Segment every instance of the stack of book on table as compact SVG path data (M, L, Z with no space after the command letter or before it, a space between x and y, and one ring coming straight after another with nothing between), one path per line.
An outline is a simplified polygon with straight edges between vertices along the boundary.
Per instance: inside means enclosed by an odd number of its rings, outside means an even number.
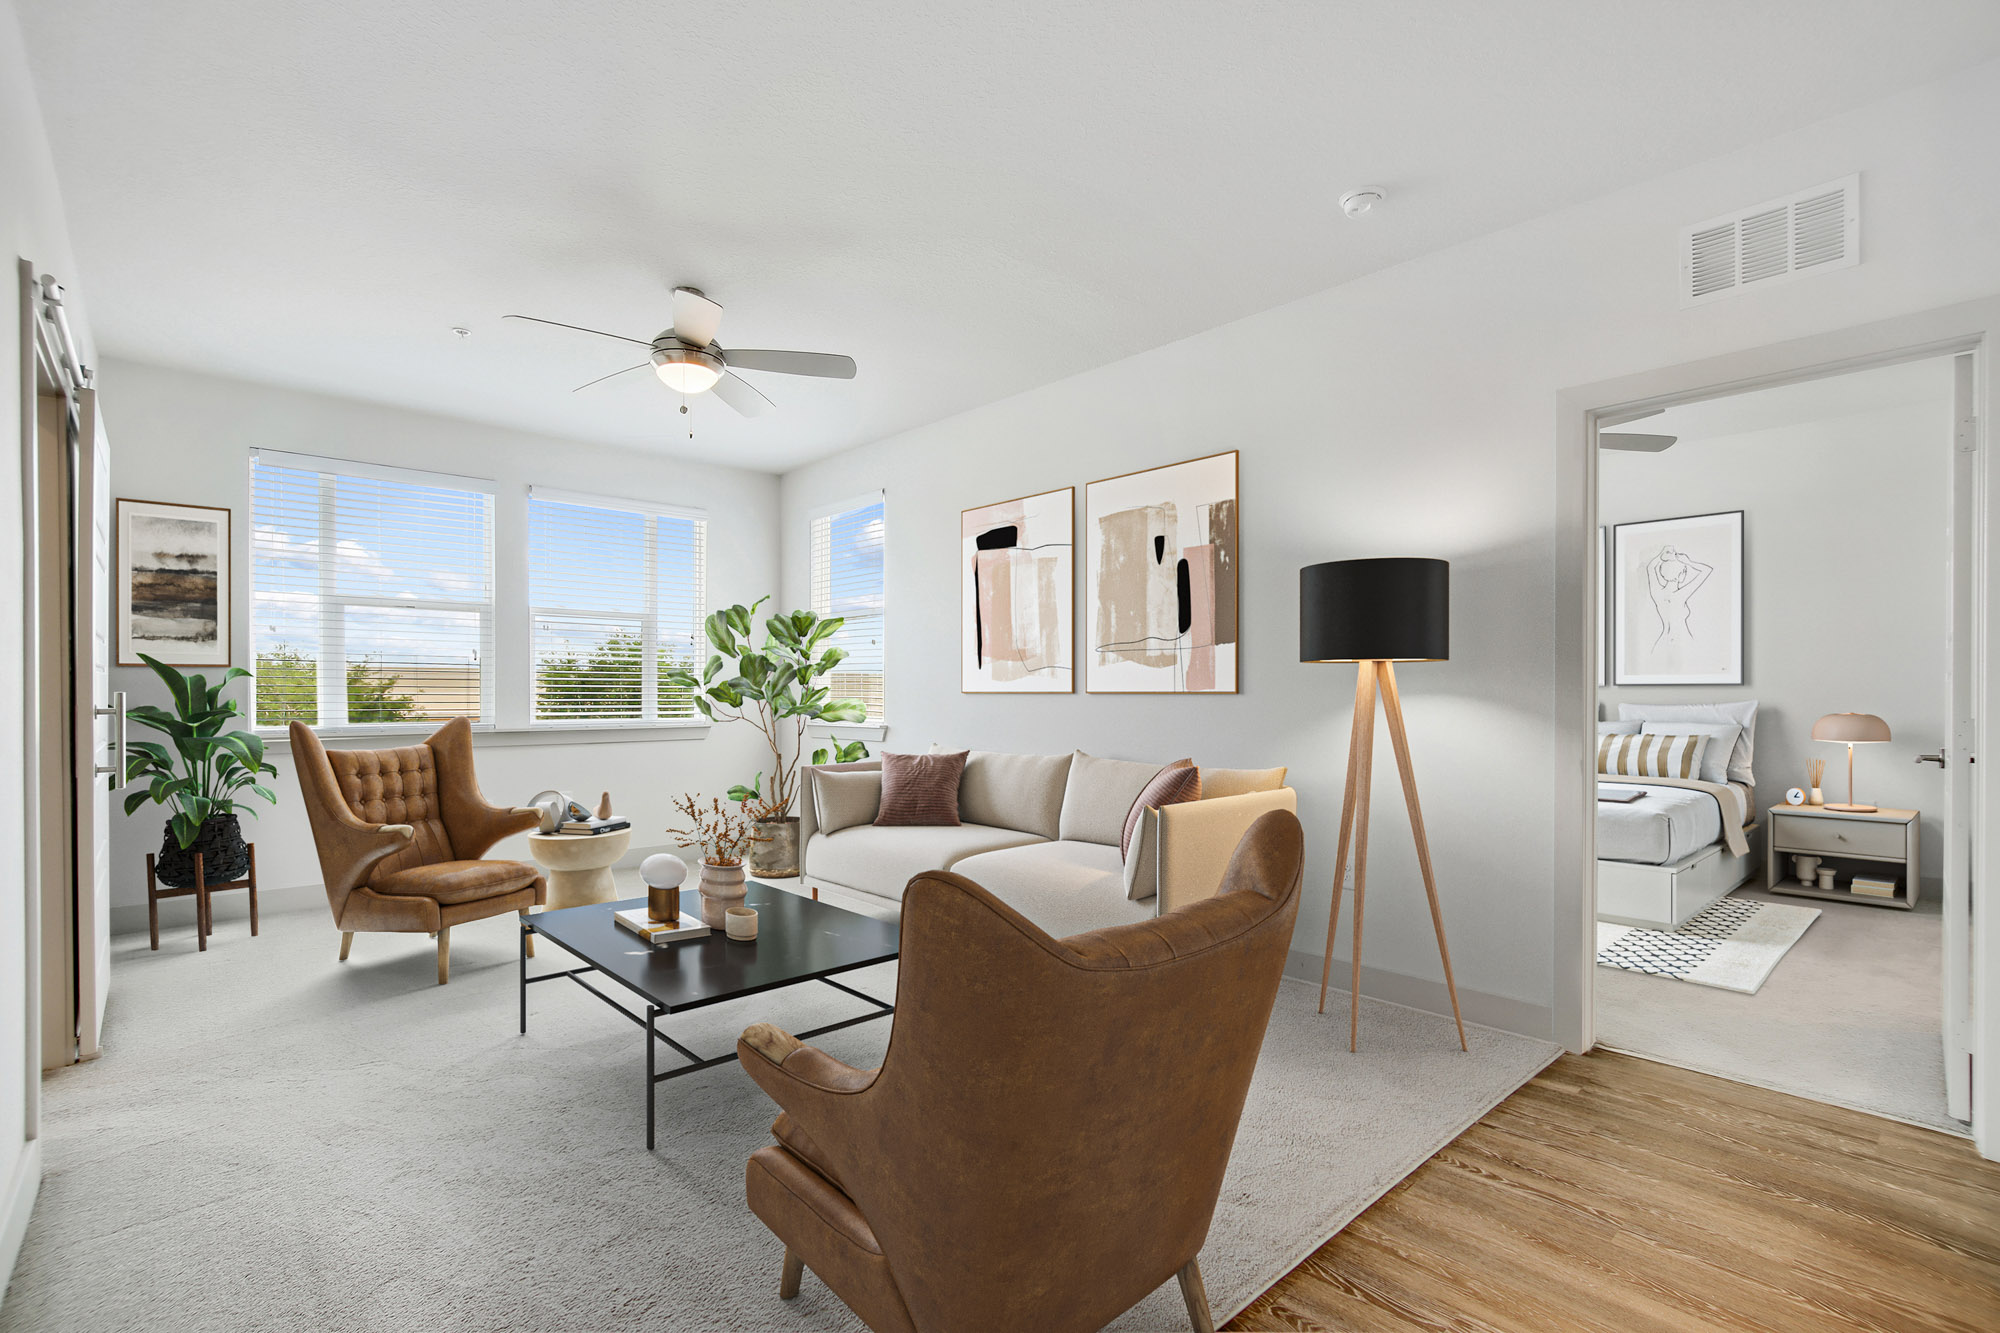
M627 829L631 826L629 819L614 816L610 817L592 817L580 820L569 820L559 826L558 832L565 834L580 835L595 835Z
M1896 897L1899 886L1899 881L1887 878L1857 875L1851 880L1850 890L1856 895L1874 898L1891 899Z
M710 927L704 923L698 913L684 910L679 915L677 923L668 924L652 920L646 907L615 911L614 917L618 925L656 945L682 940L704 937L710 933Z

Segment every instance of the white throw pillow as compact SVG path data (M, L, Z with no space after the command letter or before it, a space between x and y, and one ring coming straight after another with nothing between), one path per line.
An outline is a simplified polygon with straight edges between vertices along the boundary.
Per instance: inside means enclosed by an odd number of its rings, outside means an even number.
M1710 738L1702 753L1700 781L1723 783L1731 781L1727 766L1741 728L1732 723L1704 723L1688 721L1647 721L1641 725L1641 734L1669 735L1699 734Z
M872 824L879 813L882 788L882 772L878 769L857 771L818 771L813 774L813 795L818 832L830 834L855 825Z
M1599 720L1597 724L1597 735L1601 737L1609 735L1635 735L1640 733L1642 724L1635 721L1615 721Z
M1654 733L1631 736L1608 736L1599 738L1598 770L1600 774L1639 778L1656 777L1700 781L1701 756L1710 739L1699 734L1671 735Z
M1619 717L1624 720L1650 721L1733 722L1742 730L1727 761L1728 780L1754 786L1754 739L1758 700L1680 704L1619 704Z

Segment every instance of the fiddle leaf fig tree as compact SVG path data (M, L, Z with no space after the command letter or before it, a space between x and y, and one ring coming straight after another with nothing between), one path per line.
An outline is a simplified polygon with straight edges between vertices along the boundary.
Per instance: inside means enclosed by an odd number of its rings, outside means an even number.
M279 771L265 760L263 739L248 730L224 730L228 723L241 716L236 702L220 697L227 684L252 673L232 666L212 685L200 673L190 677L144 653L139 656L168 686L174 705L172 710L149 705L130 708L129 720L165 735L172 746L137 740L128 745L126 781L143 784L127 795L124 809L128 816L150 801L170 808L169 828L182 849L191 848L206 821L218 816L252 811L237 795L248 792L275 804L277 795L258 780Z
M698 675L691 667L664 671L663 680L692 694L695 707L710 720L751 722L761 731L772 752L769 792L762 791L765 776L761 771L752 786L731 788L728 799L744 802L755 800L770 819L788 816L797 791L797 773L808 723L858 723L866 717L865 705L857 699L835 699L823 681L848 654L830 642L845 620L801 610L765 617L762 645L753 647L755 616L768 597L747 606L733 605L707 616L705 630L713 652ZM859 742L839 747L843 757L851 755Z

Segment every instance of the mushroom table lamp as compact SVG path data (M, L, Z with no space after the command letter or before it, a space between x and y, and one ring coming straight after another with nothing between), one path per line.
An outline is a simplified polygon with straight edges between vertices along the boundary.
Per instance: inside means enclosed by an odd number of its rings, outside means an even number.
M1846 744L1848 756L1849 798L1848 803L1828 803L1823 809L1853 813L1875 813L1878 807L1871 804L1858 804L1854 802L1853 750L1854 744L1888 742L1892 739L1889 725L1877 715L1847 712L1824 715L1815 723L1811 738L1816 741Z
M1446 660L1449 655L1449 563L1425 558L1378 558L1326 562L1300 570L1300 661L1358 663L1356 694L1320 1004L1323 1013L1350 843L1354 849L1355 911L1349 1049L1358 1046L1358 1006L1375 711L1378 687L1394 750L1462 1050L1466 1045L1425 828L1422 820L1393 663Z

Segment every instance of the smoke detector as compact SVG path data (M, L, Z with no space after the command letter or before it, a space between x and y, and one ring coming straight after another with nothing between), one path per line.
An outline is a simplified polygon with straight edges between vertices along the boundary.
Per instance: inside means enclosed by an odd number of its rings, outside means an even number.
M1339 205L1348 218L1358 218L1370 212L1373 207L1385 199L1386 193L1381 187L1365 186L1347 192L1340 197Z

